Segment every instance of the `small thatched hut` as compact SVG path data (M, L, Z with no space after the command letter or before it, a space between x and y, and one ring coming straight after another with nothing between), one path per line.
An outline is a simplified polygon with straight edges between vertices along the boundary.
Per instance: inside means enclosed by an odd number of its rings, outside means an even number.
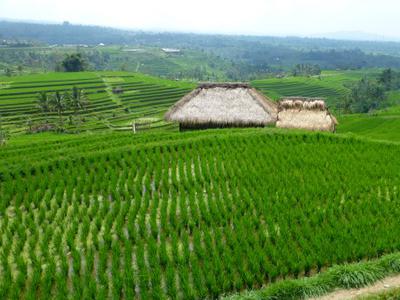
M329 111L325 103L324 99L318 98L290 97L281 100L278 105L278 117L276 126L282 128L296 128L317 131L328 131L335 132L338 123L336 119Z
M196 89L184 97L173 106L165 116L165 120L170 121L179 122L181 130L190 129L221 128L224 127L262 127L268 124L272 124L276 122L277 112L277 105L254 89L247 84L241 83L224 83L220 84L202 84Z

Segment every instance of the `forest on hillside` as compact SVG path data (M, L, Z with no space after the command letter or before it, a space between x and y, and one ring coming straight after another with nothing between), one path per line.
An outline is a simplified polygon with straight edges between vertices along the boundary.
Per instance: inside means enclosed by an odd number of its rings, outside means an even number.
M73 25L67 22L63 24L33 24L1 21L0 26L0 69L19 66L44 70L55 70L65 54L77 48L82 52L92 70L123 70L136 71L176 79L217 80L246 80L258 78L267 74L280 74L286 72L293 72L297 65L311 66L302 69L318 69L343 70L369 68L400 68L400 43L390 42L371 42L285 37L210 35L201 34L130 31L94 26ZM164 47L181 49L180 55L166 55L159 50Z

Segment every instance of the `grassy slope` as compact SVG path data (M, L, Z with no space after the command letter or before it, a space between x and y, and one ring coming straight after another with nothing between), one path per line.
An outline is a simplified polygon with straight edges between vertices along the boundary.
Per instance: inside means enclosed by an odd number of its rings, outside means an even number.
M352 71L343 72L329 71L324 71L321 76L307 77L290 77L278 79L279 78L273 78L253 81L252 84L263 92L268 96L276 100L284 96L325 97L328 103L332 107L349 92L346 85L359 79L362 75L358 72ZM371 73L374 71L370 71L367 73Z
M339 119L340 125L339 124L337 133L351 133L356 135L378 140L386 140L391 141L400 142L400 115L390 116L374 116L352 115L340 117Z
M117 72L83 72L81 73L53 73L12 77L0 77L0 114L3 118L3 125L13 133L23 133L27 127L26 122L30 118L34 124L42 124L46 118L45 114L41 113L36 106L36 97L39 92L44 91L51 93L55 91L65 91L71 89L74 85L84 89L90 101L87 110L82 115L83 121L80 126L80 130L99 130L109 128L117 130L130 128L132 121L139 122L143 118L149 119L150 128L158 128L167 125L162 119L163 113L174 103L194 87L193 83L179 82L157 78L137 73ZM122 86L125 94L119 95L113 95L111 89L116 86ZM50 113L48 118L52 123L57 120L55 113ZM69 125L67 120L68 128L72 130L76 129L75 124ZM63 116L67 119L73 112L66 112Z
M349 93L348 86L365 76L367 77L376 78L377 74L379 74L380 70L370 69L371 70L353 71L323 71L320 76L306 77L296 77L272 78L252 81L253 86L259 89L265 94L275 100L285 96L321 97L326 98L328 105L332 108Z
M385 140L389 141L400 142L400 92L392 92L389 96L390 102L393 106L377 112L373 114L359 114L340 116L339 119L338 133L349 133L378 140Z

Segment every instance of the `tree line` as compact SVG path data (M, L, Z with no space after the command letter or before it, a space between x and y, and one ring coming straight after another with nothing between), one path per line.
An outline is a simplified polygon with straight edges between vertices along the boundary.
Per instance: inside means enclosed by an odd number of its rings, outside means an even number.
M48 124L48 119L49 113L54 112L57 114L58 118L57 131L64 131L64 113L67 111L73 111L73 117L69 114L69 122L71 125L75 123L78 129L81 122L82 122L82 118L78 115L83 111L85 111L89 102L86 94L84 90L74 86L70 92L64 92L64 93L57 91L55 93L51 94L45 91L38 94L37 99L37 107L39 111L45 116L45 123ZM35 131L39 129L43 128L43 124L35 130L30 129L30 131Z
M317 64L297 64L292 70L292 75L296 77L297 76L311 76L320 75L321 73L321 69L319 65Z
M339 103L339 109L345 113L369 113L375 111L375 110L384 108L390 105L388 101L387 92L388 92L400 89L400 72L396 72L390 68L384 70L374 79L370 79L366 77L363 78L356 83L350 86L350 93L343 101Z

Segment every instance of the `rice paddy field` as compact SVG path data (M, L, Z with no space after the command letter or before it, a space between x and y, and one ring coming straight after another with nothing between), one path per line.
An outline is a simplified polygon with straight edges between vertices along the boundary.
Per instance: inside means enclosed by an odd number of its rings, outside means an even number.
M400 184L399 145L337 135L280 131L272 129L240 129L234 130L215 130L185 133L144 133L137 135L122 132L55 136L47 134L16 138L0 150L0 299L194 299L213 298L247 289L256 289L282 279L311 275L332 265L369 259L400 250L400 201L398 188Z
M400 101L400 92L392 92L389 99L393 102L393 106L376 112L372 114L362 114L344 115L339 117L340 124L338 127L338 133L343 133L352 134L357 136L361 136L376 140L383 140L395 142L400 142L400 106L398 105Z
M196 83L169 80L153 77L137 73L123 72L83 72L79 73L53 73L7 77L0 77L0 116L2 125L13 135L25 134L29 126L28 123L32 126L43 124L47 120L51 123L56 123L58 118L56 113L42 113L37 104L38 93L43 92L51 94L57 91L62 92L69 91L75 86L84 90L89 100L89 104L85 111L81 112L82 121L79 126L69 120L74 116L72 111L65 111L63 115L67 131L88 131L95 132L105 130L119 131L132 130L132 123L138 124L138 130L143 131L153 130L174 131L178 126L163 121L163 116L169 107L195 87ZM279 79L273 78L253 81L252 85L271 98L276 100L284 96L325 97L332 108L349 92L346 86L362 77L361 73L354 71L347 72L324 72L320 77L291 77ZM119 88L124 91L120 94L112 93L113 88ZM370 75L375 73L371 70Z
M325 98L328 105L332 108L349 93L349 86L353 83L364 77L369 77L373 78L378 75L379 71L373 69L368 71L323 71L320 76L304 77L269 78L260 80L256 80L252 82L253 86L255 87L271 98L277 100L282 97L287 96L320 97Z
M44 91L50 94L56 91L65 92L75 86L84 90L90 102L87 108L82 114L84 121L79 129L94 131L107 129L116 130L131 130L133 122L146 124L146 129L166 129L171 128L171 124L166 124L163 120L162 115L166 109L193 88L193 84L165 80L136 73L114 72L103 72L99 73L91 72L84 72L80 73L55 73L10 77L0 77L0 115L2 119L2 125L9 130L11 134L25 133L27 128L27 120L34 124L42 124L47 117L45 113L41 113L36 103L38 93ZM57 121L57 113L50 113L48 118L51 123ZM112 88L123 88L123 94L112 94ZM67 123L67 129L76 130L76 125ZM71 111L67 111L63 113L66 119L74 113Z
M171 81L129 72L85 72L72 74L57 73L0 78L0 113L3 127L11 133L11 139L0 150L0 299L215 299L247 290L258 289L286 279L310 276L337 264L365 261L400 251L400 207L399 108L393 107L372 115L351 115L339 116L338 135L280 130L274 128L209 130L178 133L176 125L164 122L163 114L170 106L195 87L194 83ZM36 108L36 96L41 91L66 91L74 86L83 87L90 101L79 134L25 134L27 120L40 124L47 118ZM360 78L356 72L324 72L320 78L298 78L268 79L251 82L255 87L274 99L284 96L325 96L331 105L348 92L346 84ZM147 124L138 135L131 132L131 122ZM56 122L58 116L54 113L48 116L50 122ZM111 92L117 87L124 90L120 95ZM67 130L77 128L66 122ZM72 112L63 114L66 120ZM393 94L394 104L399 96Z

